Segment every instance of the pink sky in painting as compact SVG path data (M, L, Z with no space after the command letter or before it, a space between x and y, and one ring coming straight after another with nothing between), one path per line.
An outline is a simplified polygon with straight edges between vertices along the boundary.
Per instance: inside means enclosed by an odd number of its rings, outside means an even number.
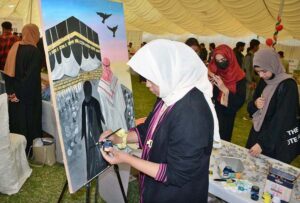
M118 62L123 61L127 62L128 58L128 55L126 42L122 41L114 40L116 41L108 41L105 43L101 43L101 52L102 58L106 57L110 58L111 61ZM121 51L125 49L127 50L125 51Z

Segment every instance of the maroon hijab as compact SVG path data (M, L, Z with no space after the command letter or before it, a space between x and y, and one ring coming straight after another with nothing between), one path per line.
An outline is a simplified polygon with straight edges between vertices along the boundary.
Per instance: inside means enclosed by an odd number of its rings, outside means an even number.
M225 85L229 90L230 92L235 93L236 93L236 83L241 80L245 77L245 73L244 72L241 68L238 63L235 55L232 49L228 46L224 44L222 44L215 48L214 53L213 51L212 59L209 64L209 70L213 73L220 76L223 81ZM228 68L224 69L224 70L217 67L215 59L216 54L220 54L222 55L228 60L229 64Z

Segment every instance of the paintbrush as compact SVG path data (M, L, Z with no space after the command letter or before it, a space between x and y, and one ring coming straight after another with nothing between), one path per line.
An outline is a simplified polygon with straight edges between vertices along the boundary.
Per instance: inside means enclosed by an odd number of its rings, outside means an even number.
M121 128L118 129L108 135L105 139L107 139L114 134L121 130ZM103 143L103 141L99 141L101 142L95 142L97 143L93 146L90 147L95 147L99 145L102 145Z

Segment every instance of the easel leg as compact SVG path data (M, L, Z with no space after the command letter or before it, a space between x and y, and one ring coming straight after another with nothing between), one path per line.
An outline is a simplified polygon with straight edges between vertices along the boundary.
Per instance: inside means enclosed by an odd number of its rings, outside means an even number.
M91 183L90 182L86 184L86 203L90 203L90 191Z
M116 163L115 165L112 166L114 166L114 170L117 176L117 177L119 184L122 194L123 198L125 203L128 203L126 195L124 189L120 175L119 171L119 167Z
M95 203L97 203L98 193L99 189L99 185L98 176L96 178L96 182L95 195Z
M85 185L86 189L86 203L90 203L90 194L91 182L90 182ZM57 203L61 203L61 201L67 188L68 183L67 180L66 180L62 191L58 200ZM95 196L95 203L97 203L98 193L99 184L98 181L98 177L97 175L96 181Z
M59 198L57 203L60 203L67 188L68 183L67 180L66 180L62 191Z

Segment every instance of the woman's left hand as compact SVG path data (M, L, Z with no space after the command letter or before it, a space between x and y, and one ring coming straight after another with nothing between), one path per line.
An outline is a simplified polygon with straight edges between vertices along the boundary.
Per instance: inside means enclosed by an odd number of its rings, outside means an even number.
M104 159L108 162L113 165L114 164L124 163L126 159L126 156L131 156L126 153L121 151L119 151L117 150L112 147L105 149L108 151L104 151L101 147L101 153Z
M14 102L15 103L19 102L19 100L16 96L14 92L13 94L9 95L8 94L8 99L10 102Z
M261 154L262 150L261 146L257 143L255 145L251 147L249 151L250 155L257 157L257 156Z

